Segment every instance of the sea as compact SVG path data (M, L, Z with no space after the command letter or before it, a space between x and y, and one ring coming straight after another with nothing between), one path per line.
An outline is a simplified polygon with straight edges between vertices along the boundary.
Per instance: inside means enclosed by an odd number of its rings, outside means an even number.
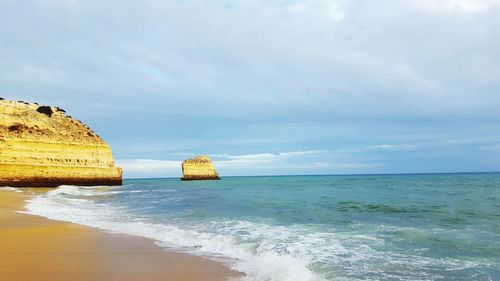
M225 263L230 267L245 274L243 281L404 280L444 280L483 281L500 280L500 173L464 173L458 174L360 175L227 177L219 181L181 181L177 179L126 179L122 187L92 187L64 186L33 197L27 204L27 212L52 219L72 222L105 230L110 232L123 233L149 238L165 249L206 257Z

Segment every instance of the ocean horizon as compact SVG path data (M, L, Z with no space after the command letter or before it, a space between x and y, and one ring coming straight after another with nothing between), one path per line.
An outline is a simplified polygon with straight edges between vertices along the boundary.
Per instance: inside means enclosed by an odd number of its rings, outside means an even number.
M381 176L416 175L429 175L452 174L500 174L500 171L488 171L470 172L466 171L462 172L458 171L459 172L413 172L391 173L346 173L318 174L279 174L263 175L259 174L251 175L237 175L221 176L221 178L227 178L250 177L291 177L314 176L319 176L317 177L326 176ZM155 179L180 179L181 175L177 176L153 177L124 177L123 180L132 180Z
M123 233L153 239L158 245L167 249L210 258L224 263L233 269L245 273L244 280L252 281L401 280L470 280L487 281L500 279L500 172L461 173L346 175L238 176L223 177L221 181L196 181L184 182L176 178L146 179L125 179L123 187L95 187L63 186L27 200L27 212L56 220L68 221L117 233Z

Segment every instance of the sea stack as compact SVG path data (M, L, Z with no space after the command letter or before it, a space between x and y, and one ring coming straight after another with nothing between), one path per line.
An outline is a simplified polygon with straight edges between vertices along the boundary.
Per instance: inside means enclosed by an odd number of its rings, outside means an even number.
M182 171L183 175L181 179L185 181L194 180L219 180L220 178L211 160L208 156L197 156L196 158L184 160L182 164Z
M115 166L111 149L102 139L87 126L80 121L66 115L64 110L57 107L43 106L22 102L10 101L0 98L0 186L29 187L50 187L62 185L122 185L122 169Z

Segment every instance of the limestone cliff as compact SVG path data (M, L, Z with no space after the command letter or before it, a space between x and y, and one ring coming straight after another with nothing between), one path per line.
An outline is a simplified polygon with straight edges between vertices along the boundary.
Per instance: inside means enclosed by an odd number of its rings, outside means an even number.
M95 133L85 124L66 115L64 110L54 107L11 101L0 99L0 186L23 186L27 187L44 186L56 186L65 184L76 185L122 185L122 169L115 166L114 161L110 147Z
M188 159L183 161L182 166L182 170L183 176L180 180L220 180L219 176L214 166L211 161L211 159L207 156L198 156L193 159Z

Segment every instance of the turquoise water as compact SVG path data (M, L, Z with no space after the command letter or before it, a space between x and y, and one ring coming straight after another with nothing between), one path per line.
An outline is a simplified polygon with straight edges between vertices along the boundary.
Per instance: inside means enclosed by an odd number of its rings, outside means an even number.
M177 179L156 179L126 180L122 188L90 188L65 186L33 199L27 206L30 212L56 219L71 221L104 229L152 238L161 246L221 260L233 268L247 273L246 280L468 280L500 280L500 173L475 174L376 175L244 177L231 177L216 181L202 181L182 182Z

